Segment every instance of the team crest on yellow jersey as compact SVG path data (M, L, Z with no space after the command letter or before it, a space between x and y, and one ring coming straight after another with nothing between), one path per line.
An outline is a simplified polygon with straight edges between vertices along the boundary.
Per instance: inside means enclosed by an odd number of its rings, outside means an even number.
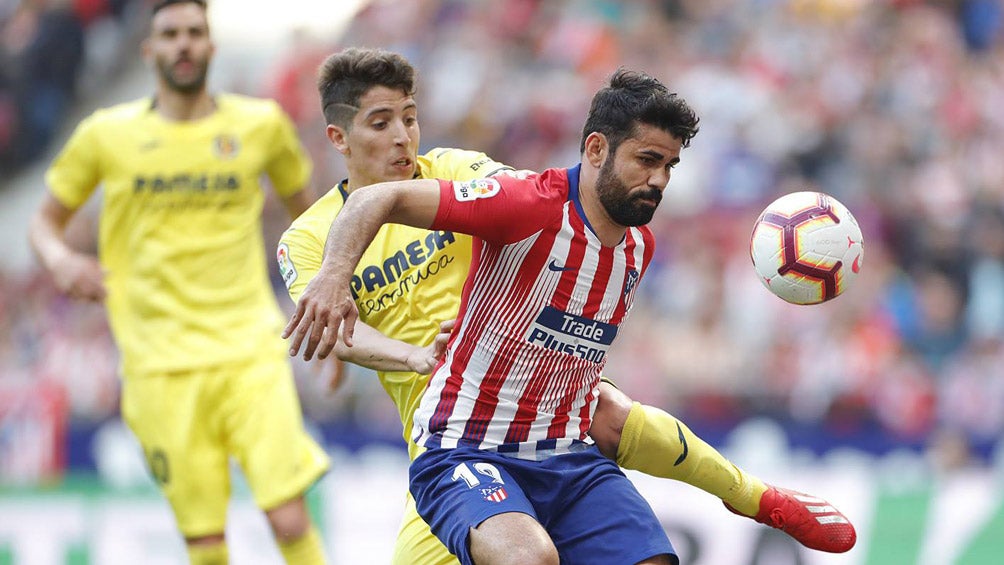
M226 160L234 158L239 151L239 142L235 136L225 134L221 134L213 140L213 150L217 157Z

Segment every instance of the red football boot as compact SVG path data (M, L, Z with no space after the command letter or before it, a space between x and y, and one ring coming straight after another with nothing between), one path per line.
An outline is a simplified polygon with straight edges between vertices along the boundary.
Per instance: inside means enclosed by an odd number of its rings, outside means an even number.
M856 533L854 527L846 517L828 502L822 499L797 492L768 485L768 489L761 497L758 514L752 517L755 521L782 530L807 548L834 553L842 553L851 549L856 543ZM730 511L742 516L746 515L725 504Z

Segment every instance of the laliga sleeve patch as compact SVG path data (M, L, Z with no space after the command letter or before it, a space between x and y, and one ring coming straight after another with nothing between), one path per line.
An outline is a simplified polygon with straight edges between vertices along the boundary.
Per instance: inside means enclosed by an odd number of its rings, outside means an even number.
M292 261L290 258L288 246L284 243L280 243L277 250L277 263L280 274L288 290L297 278L298 274Z
M481 198L489 198L495 196L500 190L500 185L497 180L490 178L465 181L453 181L453 187L456 200L460 202L466 201L470 201Z

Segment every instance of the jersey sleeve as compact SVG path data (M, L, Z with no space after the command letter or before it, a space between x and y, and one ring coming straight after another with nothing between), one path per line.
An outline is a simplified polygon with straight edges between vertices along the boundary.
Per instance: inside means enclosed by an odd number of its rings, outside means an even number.
M431 229L455 231L479 237L487 241L510 243L521 240L540 230L545 222L561 212L561 206L555 195L544 192L534 176L527 179L500 177L462 181L440 180L440 203Z
M428 171L425 178L437 178L464 181L492 176L503 171L512 171L514 168L491 158L483 152L450 148L435 148L427 153L424 157L428 162Z
M324 242L318 239L312 231L292 226L281 236L276 252L277 263L280 274L287 288L290 297L294 303L298 301L310 280L316 275L320 268L323 258Z
M100 155L100 147L97 137L97 120L93 115L80 123L45 173L45 182L54 197L69 209L76 209L86 202L96 188L101 178Z
M266 171L277 194L284 197L289 196L303 189L309 181L312 170L312 164L300 141L294 125L290 119L277 104L272 103L274 111L274 126L270 145L272 149L271 155L266 167Z
M330 226L345 201L337 187L321 197L299 216L281 236L276 253L278 269L293 302L297 302L308 284L316 275L322 264L325 246Z

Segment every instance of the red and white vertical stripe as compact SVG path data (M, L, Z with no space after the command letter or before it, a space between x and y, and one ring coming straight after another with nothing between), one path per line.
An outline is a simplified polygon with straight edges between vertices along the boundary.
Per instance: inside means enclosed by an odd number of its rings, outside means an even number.
M631 228L617 247L603 247L583 221L572 201L565 201L561 216L529 237L511 244L494 244L475 239L474 257L460 310L459 321L444 362L432 379L415 417L414 439L423 446L448 448L463 445L487 449L503 447L521 457L538 459L543 448L548 454L566 452L571 445L586 438L594 409L600 372L606 360L595 362L528 342L527 331L546 307L617 327L624 320L634 294L633 289L652 254L652 237L646 228Z

